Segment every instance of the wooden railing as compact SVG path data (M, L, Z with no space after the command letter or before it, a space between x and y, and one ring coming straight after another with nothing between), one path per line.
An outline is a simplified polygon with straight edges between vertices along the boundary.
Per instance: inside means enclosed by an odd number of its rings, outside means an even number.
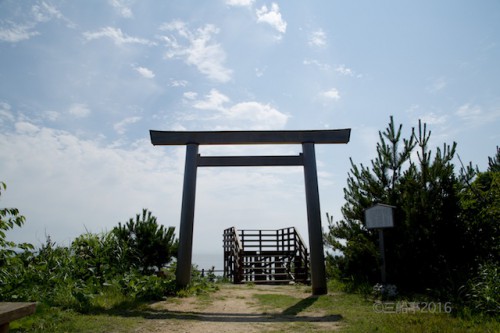
M224 230L223 236L224 260L224 277L231 278L234 283L240 283L243 278L243 247L239 238L237 229L233 227Z
M249 282L262 283L285 283L290 281L308 283L309 279L309 254L302 239L294 227L272 230L237 230L233 227L224 230L224 276L230 279L235 283Z

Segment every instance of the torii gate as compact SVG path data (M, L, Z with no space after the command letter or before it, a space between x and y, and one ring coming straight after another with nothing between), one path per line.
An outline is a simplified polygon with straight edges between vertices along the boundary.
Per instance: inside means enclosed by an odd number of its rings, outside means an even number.
M304 166L304 172L308 226L311 269L312 295L321 295L327 293L320 206L315 150L314 144L330 144L349 143L351 129L338 129L336 130L288 131L160 131L150 130L151 141L153 145L186 145L186 155L181 216L179 235L179 248L177 262L176 281L179 287L185 287L190 283L191 275L193 234L196 186L197 167L236 166ZM203 157L198 154L199 145L236 145L239 144L302 144L303 153L295 156L221 156Z

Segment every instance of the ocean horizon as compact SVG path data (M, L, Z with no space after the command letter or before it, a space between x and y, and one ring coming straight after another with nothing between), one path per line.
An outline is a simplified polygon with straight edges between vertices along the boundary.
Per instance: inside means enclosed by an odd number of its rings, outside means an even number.
M192 264L198 266L198 269L203 269L208 270L214 268L221 271L224 269L223 265L224 259L223 252L219 253L193 253L192 260Z

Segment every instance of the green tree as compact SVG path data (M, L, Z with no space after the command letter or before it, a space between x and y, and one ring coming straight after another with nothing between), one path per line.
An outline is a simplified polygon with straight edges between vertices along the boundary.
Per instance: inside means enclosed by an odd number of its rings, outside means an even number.
M461 294L464 298L467 305L475 311L488 314L497 315L500 311L500 205L500 150L497 146L496 156L488 158L488 169L484 172L480 172L470 164L467 168L462 168L462 177L467 185L460 194L461 218L465 227L464 236L467 242L465 243L466 249L463 260L468 263L470 268L467 276L471 279L461 287Z
M119 223L112 231L121 242L125 244L127 261L130 265L138 268L144 272L156 269L158 270L166 264L169 263L176 254L178 243L175 237L175 227L170 227L166 228L162 225L158 224L157 219L149 210L143 209L142 214L137 214L135 220L132 217L127 223L123 224Z
M385 245L388 280L408 290L419 290L441 286L453 281L461 269L460 257L464 250L461 243L463 231L458 220L459 208L457 201L457 194L461 187L459 180L454 174L454 167L451 161L455 153L456 145L445 145L433 155L429 148L430 131L419 120L418 131L412 130L409 138L402 138L402 125L396 127L392 116L387 128L383 132L379 132L379 142L376 147L377 157L371 161L371 168L362 164L358 167L352 160L344 195L346 202L342 208L343 220L336 223L330 223L328 231L325 235L326 243L336 250L342 251L342 255L330 259L340 277L374 282L378 281L378 239L376 231L365 229L364 211L375 204L382 203L395 206L395 227L385 231Z
M496 153L494 157L489 157L488 160L488 172L500 172L500 149L497 145L496 152Z
M444 287L457 290L460 283L458 279L465 268L464 263L461 259L464 254L464 247L463 226L459 219L458 193L462 185L455 175L454 166L452 162L456 149L456 142L450 146L445 144L442 149L437 148L434 157L428 147L431 133L427 131L426 125L419 122L418 132L415 136L418 148L416 161L411 161L400 182L399 193L400 200L395 203L399 211L397 224L394 229L388 231L389 243L393 246L389 250L389 260L393 260L396 265L392 269L393 279L409 289L438 288Z
M474 176L472 183L468 183L461 193L460 198L460 204L462 209L461 218L465 226L465 236L468 241L467 257L469 261L474 263L473 270L483 263L489 263L500 265L500 150L497 146L496 156L488 158L488 169L484 172L474 171L470 165L463 173Z
M361 281L376 281L379 275L378 270L379 264L377 236L376 232L366 229L364 222L364 210L378 203L383 203L398 206L400 197L398 192L403 166L410 160L410 155L416 144L413 132L409 139L403 139L401 148L402 125L396 127L392 115L389 125L384 132L379 132L379 141L376 146L377 156L371 163L371 168L361 164L357 166L351 158L351 169L348 175L347 186L344 190L344 197L346 202L341 209L344 219L335 223L329 223L329 230L325 235L326 244L343 253L334 257L330 256L329 260L334 266L333 270L341 277Z
M21 257L31 257L31 251L35 248L30 243L16 243L7 239L7 232L17 227L21 227L25 222L25 217L21 214L17 208L0 208L0 299L5 300L10 300L12 295L14 299L18 298L17 286L24 282L24 263ZM7 189L7 185L0 180L0 195ZM20 250L22 250L21 255L16 254Z
M27 243L16 244L16 242L8 241L6 237L6 232L14 228L15 226L20 227L25 223L25 217L21 214L17 208L0 208L0 267L5 265L8 259L15 254L15 249L18 248L25 250L34 248L31 244ZM7 185L2 181L0 181L0 195L7 189Z
M409 139L403 139L403 145L401 148L402 124L396 129L393 118L391 115L389 125L384 132L379 132L379 141L376 147L377 157L371 161L371 169L361 163L359 167L351 160L351 169L347 181L347 188L344 188L344 196L346 203L342 208L342 213L346 221L353 222L361 222L364 218L364 210L376 203L395 203L398 199L398 188L403 167L410 160L410 155L416 144L413 132Z

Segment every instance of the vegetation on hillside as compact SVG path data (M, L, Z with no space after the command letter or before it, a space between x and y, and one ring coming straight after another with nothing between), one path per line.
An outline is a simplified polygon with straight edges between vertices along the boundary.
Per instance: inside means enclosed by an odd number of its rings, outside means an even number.
M408 138L403 138L402 125L396 126L392 117L387 128L379 133L379 141L376 146L377 157L371 161L371 166L357 165L351 159L351 168L344 193L346 202L342 208L343 219L336 222L331 221L325 236L326 245L343 254L328 256L329 274L345 281L350 281L355 285L366 283L373 285L380 281L379 264L378 231L366 229L364 213L366 209L378 203L394 206L395 227L384 230L387 281L407 293L423 293L437 298L451 300L465 304L482 313L500 313L500 277L497 272L500 264L500 152L498 148L495 156L489 159L489 168L482 173L470 164L461 167L457 173L454 161L457 144L445 145L433 152L429 147L431 132L419 121L417 130L413 128Z
M103 308L109 308L139 301L160 299L169 294L174 294L176 290L173 271L165 268L166 264L170 263L176 253L177 245L173 226L166 229L158 224L152 213L145 210L134 219L123 225L119 223L111 232L96 234L88 233L78 236L69 247L57 246L48 236L45 243L37 251L32 244L17 244L6 239L6 232L16 227L21 227L26 219L14 208L5 208L0 210L0 301L33 301L48 305L85 312ZM5 183L1 183L2 190L6 189ZM154 274L163 269L164 274Z

